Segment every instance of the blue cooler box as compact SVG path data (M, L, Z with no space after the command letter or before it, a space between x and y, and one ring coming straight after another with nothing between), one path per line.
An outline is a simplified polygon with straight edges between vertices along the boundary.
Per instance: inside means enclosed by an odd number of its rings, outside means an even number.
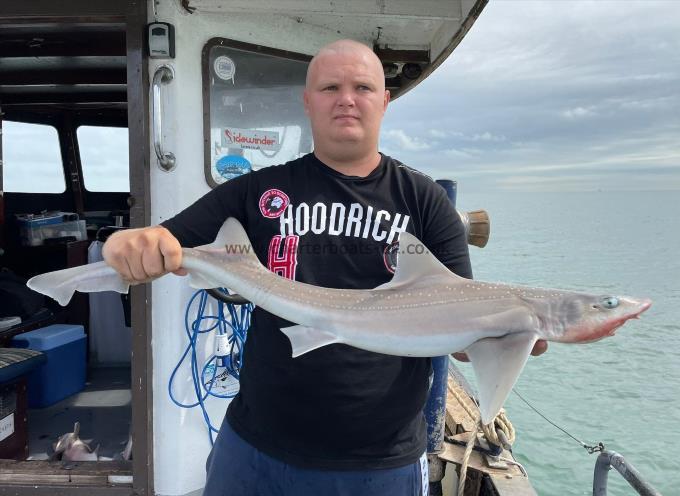
M30 374L28 380L28 397L29 407L34 408L46 407L58 402L82 390L85 386L86 370L86 337L83 326L70 324L56 324L15 336L12 341L12 346L18 348L27 348L43 352L47 358L47 363Z

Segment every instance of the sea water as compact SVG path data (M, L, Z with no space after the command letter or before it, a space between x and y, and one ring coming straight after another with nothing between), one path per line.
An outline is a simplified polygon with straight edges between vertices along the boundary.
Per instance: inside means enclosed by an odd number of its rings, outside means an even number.
M604 443L607 449L619 452L664 496L680 494L680 366L680 191L653 192L511 193L466 194L459 192L458 210L487 209L491 220L491 237L485 249L470 247L475 279L581 291L606 295L626 295L652 298L653 306L638 320L629 321L612 337L591 344L575 345L552 343L545 355L530 358L516 386L520 394L552 421L588 444ZM505 404L510 418L518 433L513 452L527 470L538 495L562 496L592 494L592 479L596 457L535 413L513 392ZM609 496L637 494L613 469L609 475ZM465 376L472 377L470 365L460 364Z

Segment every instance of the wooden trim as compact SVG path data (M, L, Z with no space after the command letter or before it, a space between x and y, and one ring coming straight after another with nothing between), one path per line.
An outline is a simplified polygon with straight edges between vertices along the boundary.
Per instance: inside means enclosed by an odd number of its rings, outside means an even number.
M80 218L84 218L83 177L74 125L70 114L66 114L59 127L60 144L64 154L63 159L65 178L67 186L67 190L71 193L75 207L75 212L79 214Z
M129 0L127 15L127 89L130 169L130 227L141 227L150 225L150 175L149 88L148 61L145 48L145 27L147 23L147 2ZM133 470L134 477L133 486L136 496L150 496L154 495L153 466L153 386L152 331L151 321L152 297L150 284L134 286L131 291L132 343L133 354L131 367L132 393Z
M96 22L122 20L126 12L127 2L104 0L64 0L60 1L48 0L33 0L29 1L21 0L14 1L4 0L0 4L0 20L9 20L23 22L33 22L38 18L43 22L62 22L67 19L76 22L83 22L92 21Z
M377 1L355 0L343 0L339 2L319 2L312 0L277 0L273 2L253 2L249 0L230 0L226 2L219 0L201 0L190 2L182 2L200 13L220 13L277 14L291 17L311 15L381 18L387 15L403 19L435 19L460 20L459 10L453 8L454 3L440 0L383 0Z
M76 103L81 104L85 103L106 104L124 104L126 101L126 93L123 87L120 91L97 91L66 93L40 93L36 91L26 92L17 92L5 91L0 93L5 107L24 105L40 104L40 106L55 104L59 105Z
M0 496L137 496L134 492L132 488L123 486L97 487L76 485L59 485L16 484L18 485L10 485L0 486Z
M0 496L9 495L15 496L19 495L72 496L88 495L97 496L133 496L133 486L126 484L114 485L109 482L109 475L120 476L131 476L131 462L125 461L77 462L49 461L24 461L0 460Z
M111 24L101 23L102 27L117 27L121 31L85 32L79 34L83 37L68 44L55 44L50 42L60 33L47 29L44 24L37 24L32 30L31 37L41 38L45 41L35 45L27 45L25 33L16 35L16 29L11 29L22 25L22 32L27 29L27 25L14 23L8 31L0 34L1 43L0 48L0 57L5 58L50 57L77 57L92 56L105 57L124 56L126 45L125 41L124 22Z
M29 85L71 85L75 84L86 85L104 84L109 85L126 85L126 70L122 69L101 69L97 70L89 69L82 69L54 71L44 70L18 71L6 72L3 74L2 85L8 85L18 86ZM1 53L0 58L3 58Z

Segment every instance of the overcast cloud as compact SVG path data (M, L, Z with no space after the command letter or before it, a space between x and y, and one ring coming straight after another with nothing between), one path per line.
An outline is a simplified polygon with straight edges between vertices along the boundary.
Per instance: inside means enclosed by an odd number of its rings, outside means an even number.
M466 37L445 63L421 85L392 103L384 122L380 149L435 177L458 179L468 189L528 191L579 190L680 189L680 1L525 1L491 0Z

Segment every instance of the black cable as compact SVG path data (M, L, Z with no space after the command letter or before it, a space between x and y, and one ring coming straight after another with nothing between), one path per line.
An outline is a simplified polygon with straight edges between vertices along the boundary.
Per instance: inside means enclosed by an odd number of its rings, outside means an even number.
M207 289L206 292L219 301L229 304L241 305L250 303L248 300L237 294L227 294L222 292L217 289Z
M519 393L516 388L513 388L513 392L526 404L540 416L545 420L558 429L573 439L577 442L591 454L595 452L602 451L606 448L604 446L601 442L596 445L588 445L579 439L574 436L564 429L549 419L544 415Z

